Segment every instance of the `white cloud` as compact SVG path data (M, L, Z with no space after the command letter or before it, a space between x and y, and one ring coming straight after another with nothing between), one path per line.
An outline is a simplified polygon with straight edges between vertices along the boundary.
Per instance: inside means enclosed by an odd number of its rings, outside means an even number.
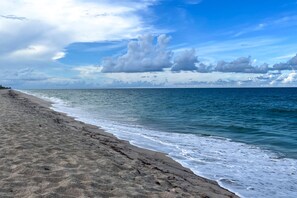
M231 79L234 81L241 81L248 80L249 78L258 76L258 74L243 74L237 73L239 74L225 73L216 72L210 73L202 73L185 71L177 72L172 72L168 70L163 71L165 72L158 72L136 73L106 73L105 76L113 81L120 81L124 83L132 83L141 82L150 83L153 85L162 85L166 87L174 87L178 85L184 85L186 84L190 86L195 84L194 82L202 82L212 83L221 79L227 81Z
M156 45L154 42L154 37L151 35L144 35L139 37L137 41L130 41L128 45L127 51L124 55L117 57L112 57L106 58L102 63L102 68L103 66L102 72L144 72L161 71L165 68L169 68L172 64L171 62L172 52L167 50L167 45L170 39L171 38L165 35L160 35L157 39Z
M79 76L82 78L96 78L99 73L100 75L102 68L103 67L93 66L79 66L81 67L76 67L72 70L78 71L79 72Z
M0 1L0 63L0 68L8 65L33 64L37 60L41 60L45 63L59 59L65 55L61 53L66 46L75 42L88 42L127 39L134 38L145 30L150 30L151 27L147 26L139 15L139 11L144 11L156 1L154 0L132 1L122 1L112 2L105 0L100 0L96 1L88 0L84 1L80 0L14 0L12 1Z
M282 83L286 84L294 82L297 80L296 77L297 77L297 73L294 71L287 76L287 77L282 80Z
M50 48L44 45L31 45L25 48L19 49L14 51L9 54L9 58L16 59L24 58L29 57L35 58L40 58L44 55L50 52Z
M57 52L52 58L52 60L58 60L63 58L67 55L66 54L65 52Z
M275 60L281 60L291 58L295 56L297 54L292 53L290 54L284 55L273 58Z
M8 82L14 83L25 82L25 81L27 82L42 81L47 80L50 78L46 74L35 70L31 68L25 68L15 72L3 71L5 72L0 75L1 80L4 80Z

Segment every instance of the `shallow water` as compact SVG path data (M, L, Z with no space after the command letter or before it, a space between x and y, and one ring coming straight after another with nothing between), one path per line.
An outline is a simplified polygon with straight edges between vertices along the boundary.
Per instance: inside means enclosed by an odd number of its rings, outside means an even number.
M73 116L82 121L99 126L121 138L141 147L164 152L184 165L192 169L195 173L217 181L223 186L244 197L297 197L297 89L291 88L259 88L257 89L131 89L89 90L26 90L31 94L48 99L54 102L53 108Z

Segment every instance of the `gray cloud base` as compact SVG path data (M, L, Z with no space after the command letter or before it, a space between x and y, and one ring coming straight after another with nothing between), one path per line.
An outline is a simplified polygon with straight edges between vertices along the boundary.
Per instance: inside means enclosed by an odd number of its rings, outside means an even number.
M297 53L295 56L285 63L280 63L276 64L273 66L273 70L280 70L278 71L284 70L288 70L297 69Z
M267 73L269 70L268 64L264 64L259 66L253 66L252 64L251 57L241 57L231 62L219 61L217 64L214 70L214 71L223 72L246 73Z
M190 49L192 50L186 50L182 52L175 57L173 65L171 69L171 71L193 71L197 70L196 64L199 62L198 59L197 55L196 57L196 53L195 49Z
M195 49L185 50L175 54L166 48L171 38L165 35L161 35L155 40L152 35L144 35L146 36L141 36L136 40L130 41L127 48L127 52L123 55L116 57L109 57L104 59L102 63L102 73L119 73L124 72L128 73L143 72L160 72L167 68L174 72L189 71L201 73L221 72L238 73L244 73L265 74L272 70L283 70L295 68L297 67L297 55L286 63L281 63L277 64L272 67L265 63L261 65L254 65L250 57L241 57L229 62L221 60L215 65L209 65L199 62Z

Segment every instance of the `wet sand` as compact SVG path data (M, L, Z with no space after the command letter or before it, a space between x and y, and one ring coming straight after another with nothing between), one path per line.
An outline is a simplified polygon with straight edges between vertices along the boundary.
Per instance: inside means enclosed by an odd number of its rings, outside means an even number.
M219 186L216 182L197 176L191 171L163 154L139 148L115 137L94 126L85 124L63 114L50 109L50 103L25 94L9 90L0 90L0 197L106 197L212 197L216 198L237 197L234 193L228 191Z

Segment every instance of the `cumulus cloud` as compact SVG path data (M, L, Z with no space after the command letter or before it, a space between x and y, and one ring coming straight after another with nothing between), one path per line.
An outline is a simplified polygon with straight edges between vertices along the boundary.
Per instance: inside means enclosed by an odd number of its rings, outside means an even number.
M241 57L229 62L223 61L219 61L215 66L211 64L200 63L195 49L187 49L174 54L174 52L166 48L171 37L165 35L161 35L158 37L156 42L152 35L139 36L138 40L133 40L128 43L127 52L121 56L109 57L104 59L101 65L103 73L125 73L148 72L160 72L167 68L174 72L190 71L194 72L203 73L219 72L226 73L240 73L263 74L268 73L271 69L268 64L254 65L250 57Z
M127 52L123 55L118 57L113 57L105 58L102 64L102 68L103 66L102 72L144 72L163 71L164 68L168 68L172 66L171 60L172 56L172 52L167 50L167 45L170 39L171 38L165 35L160 35L157 39L156 43L154 43L154 37L151 35L144 35L139 37L137 41L129 41Z
M212 65L208 65L203 63L201 63L197 65L197 67L196 71L200 73L208 73L213 71L213 66Z
M275 70L280 70L278 71L285 70L297 69L297 53L296 56L295 56L288 61L284 63L279 63L274 65L273 68Z
M200 61L198 61L198 57L196 54L196 50L194 49L190 49L192 50L186 50L182 52L181 52L175 56L173 65L171 69L173 71L193 71L197 70L196 64Z
M267 73L269 70L268 64L263 64L259 66L256 66L252 65L251 57L240 57L233 61L229 62L223 61L219 61L216 66L215 69L215 71L222 72L226 72L245 73Z
M268 64L257 65L253 65L251 59L251 57L241 57L229 62L223 61L218 61L216 65L214 66L211 64L199 63L199 62L196 55L195 56L195 51L191 50L187 50L179 54L181 55L176 57L175 63L172 68L172 71L195 71L201 73L221 72L224 73L251 73L258 74L256 73L263 74L268 73L270 69Z
M30 0L15 0L13 1L0 1L0 61L0 67L15 66L30 64L31 65L46 65L50 62L53 62L63 56L62 52L65 47L72 43L79 42L90 42L112 40L117 40L134 38L145 30L152 30L139 15L139 11L144 11L157 0L153 0L131 1L133 0L111 2L106 0L97 1L89 0L84 1L80 0L44 0L40 1Z

